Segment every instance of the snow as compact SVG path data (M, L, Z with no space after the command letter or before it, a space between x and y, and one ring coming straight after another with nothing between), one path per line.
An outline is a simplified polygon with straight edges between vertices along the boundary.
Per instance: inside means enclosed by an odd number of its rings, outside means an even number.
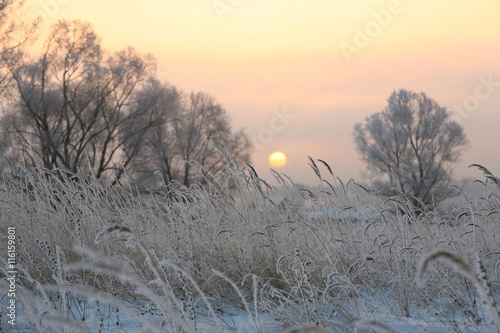
M116 311L115 307L105 304L98 304L94 302L87 302L85 312L85 318L83 322L80 316L75 318L76 311L70 311L70 316L76 325L72 326L70 332L85 331L84 327L91 332L168 332L167 327L160 312L150 303L144 302L140 303L136 302L128 303L123 301L123 308ZM359 313L352 316L364 319L373 319L379 322L384 323L399 332L447 332L452 330L462 332L494 332L494 327L489 325L483 326L478 326L468 320L460 313L450 313L443 316L444 311L439 314L436 309L428 309L408 318L394 315L387 303L387 299L382 300L379 296L381 306L369 307L366 303L358 302ZM239 307L229 305L222 312L220 308L217 312L218 318L225 332L257 332L253 317ZM4 315L1 321L2 332L36 332L24 306L18 310L17 326L6 325ZM269 313L259 312L259 324L264 332L280 332L290 325L286 323L281 323L279 318L273 318ZM219 331L215 322L203 309L199 309L196 317L194 331L203 333ZM38 320L48 328L47 332L56 332L60 331L62 321L35 307L38 311ZM487 324L490 318L485 308L479 308L478 313L483 315ZM62 309L61 303L56 301L51 304L56 309ZM32 303L40 305L38 296L33 296ZM53 324L48 324L49 319L53 320ZM6 306L4 301L2 306ZM78 329L78 324L82 329Z

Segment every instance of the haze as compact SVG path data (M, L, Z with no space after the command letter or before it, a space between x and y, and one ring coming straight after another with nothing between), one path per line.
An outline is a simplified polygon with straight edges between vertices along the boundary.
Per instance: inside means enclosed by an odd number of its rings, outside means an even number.
M231 115L234 128L246 127L249 135L257 140L253 163L258 172L269 178L267 157L274 151L282 151L288 156L288 164L280 170L299 182L314 183L314 174L307 165L307 155L328 161L337 175L346 181L350 178L363 179L364 166L358 158L352 139L353 125L373 113L382 110L392 90L401 88L425 92L442 105L454 111L465 104L467 112L457 113L456 119L461 121L471 145L455 168L456 177L477 176L479 172L467 169L468 164L481 163L495 174L500 174L500 130L500 2L492 0L476 1L418 1L272 0L215 1L115 0L98 1L94 0L29 0L30 15L45 14L47 22L43 29L48 32L50 24L62 18L87 20L92 23L107 49L116 50L130 45L156 56L161 77L185 91L199 90L211 93ZM359 44L359 31L369 27L368 41ZM281 123L274 120L276 112L294 114ZM353 53L345 52L347 44L357 50Z

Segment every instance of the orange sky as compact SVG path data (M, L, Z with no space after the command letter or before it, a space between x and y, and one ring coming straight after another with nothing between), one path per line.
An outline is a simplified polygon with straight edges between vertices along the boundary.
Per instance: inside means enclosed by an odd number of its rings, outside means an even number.
M363 179L361 172L364 168L357 155L352 140L353 125L369 115L382 109L392 89L404 88L424 92L451 110L473 96L481 78L500 82L500 1L496 0L471 1L354 0L183 0L29 0L30 15L45 14L47 21L44 30L60 18L87 20L92 23L108 49L115 50L131 45L143 52L153 53L158 59L160 76L185 91L202 90L212 94L229 112L236 128L244 126L251 137L258 138L263 130L279 127L265 143L259 142L252 163L261 174L267 175L269 153L279 150L288 155L288 165L278 170L293 176L296 181L313 183L314 175L307 165L307 155L326 160L341 179ZM470 163L481 163L500 175L500 83L462 121L471 145L456 168L457 176L479 176L466 168ZM275 113L283 110L296 116L284 126L273 126ZM369 34L364 39L359 36L359 30ZM355 52L346 57L346 48Z

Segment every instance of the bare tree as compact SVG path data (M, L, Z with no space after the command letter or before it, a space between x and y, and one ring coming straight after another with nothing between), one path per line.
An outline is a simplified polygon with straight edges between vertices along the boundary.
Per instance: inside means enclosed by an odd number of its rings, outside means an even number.
M27 23L23 21L24 7L24 1L16 0L0 0L0 96L2 96L11 81L11 76L8 67L19 59L21 53L20 48L36 40L36 33L41 20L38 18L31 22ZM9 138L5 134L0 132L0 173L9 168L15 163L17 156L11 152L9 152L10 144Z
M10 78L9 72L7 69L8 65L16 61L19 54L19 48L24 45L35 40L37 28L41 22L39 18L32 22L26 23L22 21L24 1L16 0L0 0L0 96L7 86Z
M10 62L8 67L13 83L10 88L10 100L3 108L3 115L0 119L4 135L0 141L0 154L8 150L12 156L1 160L0 165L13 165L15 155L31 166L39 162L42 167L49 169L59 168L73 172L88 167L87 156L97 177L106 177L119 179L127 169L140 185L152 185L159 180L153 177L154 171L159 170L167 182L177 181L186 185L196 182L203 182L205 178L218 178L224 169L224 158L213 145L228 147L237 161L249 161L251 144L244 131L233 132L226 111L210 96L204 93L181 94L175 87L162 83L154 77L155 58L141 55L131 48L109 55L101 47L100 39L88 23L62 20L55 24L40 56L32 57L27 53L20 52L15 62Z
M367 118L364 124L358 123L354 129L354 140L361 158L368 166L373 176L384 176L373 184L385 195L393 195L399 192L411 198L414 204L419 206L419 201L426 205L443 200L450 194L449 186L452 174L451 165L458 161L461 152L468 142L462 127L455 121L450 120L449 112L423 93L417 93L401 89L392 93L384 110Z
M218 152L216 147L226 147L234 157L237 163L250 161L251 142L244 130L233 132L229 117L224 109L209 95L205 93L192 93L188 95L181 94L164 86L162 96L169 96L170 102L170 108L177 110L172 122L166 123L161 127L149 132L146 147L143 151L147 155L142 159L146 162L139 167L139 172L143 174L152 175L154 170L160 171L164 179L168 183L176 181L187 186L193 183L205 183L207 179L220 179L224 172L224 156Z
M14 150L18 151L24 160L34 165L32 150L44 168L61 168L74 172L88 164L85 157L87 153L97 177L108 175L119 179L123 172L123 168L129 166L139 152L142 139L148 131L166 121L166 115L151 108L138 91L149 82L155 71L155 61L153 57L140 55L131 47L108 56L101 48L100 40L88 23L62 20L57 23L45 44L44 51L40 57L33 59L24 54L18 63L9 68L16 87L12 93L14 99L2 118L3 130L10 139Z
M181 116L181 93L174 87L156 80L151 80L137 93L138 107L144 105L148 108L160 114L165 114L170 116L169 120L163 122L161 126L156 126L152 128L142 137L141 148L134 163L131 167L136 182L145 187L154 187L159 179L153 173L159 171L167 182L180 179L180 171L183 163L178 160L179 151L176 143L177 141L173 129L173 120Z

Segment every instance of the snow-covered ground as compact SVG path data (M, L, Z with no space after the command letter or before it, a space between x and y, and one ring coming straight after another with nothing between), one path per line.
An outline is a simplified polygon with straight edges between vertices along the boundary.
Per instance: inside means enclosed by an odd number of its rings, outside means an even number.
M38 296L33 295L30 299L30 305L35 310L38 323L44 332L62 332L65 326L71 332L169 332L170 330L161 313L154 305L149 302L132 303L122 302L122 306L118 308L109 304L90 301L84 302L71 302L66 317L61 301L52 301L50 305L44 304ZM369 300L357 300L357 312L352 315L363 321L373 320L384 323L396 332L495 332L494 326L489 324L491 317L484 306L477 309L481 319L476 324L471 320L471 316L466 316L462 313L453 313L446 309L430 308L410 317L394 316L390 304L384 304L389 300L375 297ZM256 314L252 308L250 314L239 306L224 305L216 311L219 322L224 332L281 332L291 325L283 320L287 317L279 318L279 309L274 309L271 314L260 311ZM1 316L1 332L37 332L32 315L28 313L26 306L22 305L17 309L16 326L7 324L5 315ZM191 330L202 333L220 332L216 322L201 305L196 314L189 319ZM335 313L330 306L326 306L320 311L331 312L330 317L332 323L336 322ZM320 325L333 331L344 331L345 326ZM373 301L380 300L380 306L376 306ZM7 306L4 301L2 307Z

